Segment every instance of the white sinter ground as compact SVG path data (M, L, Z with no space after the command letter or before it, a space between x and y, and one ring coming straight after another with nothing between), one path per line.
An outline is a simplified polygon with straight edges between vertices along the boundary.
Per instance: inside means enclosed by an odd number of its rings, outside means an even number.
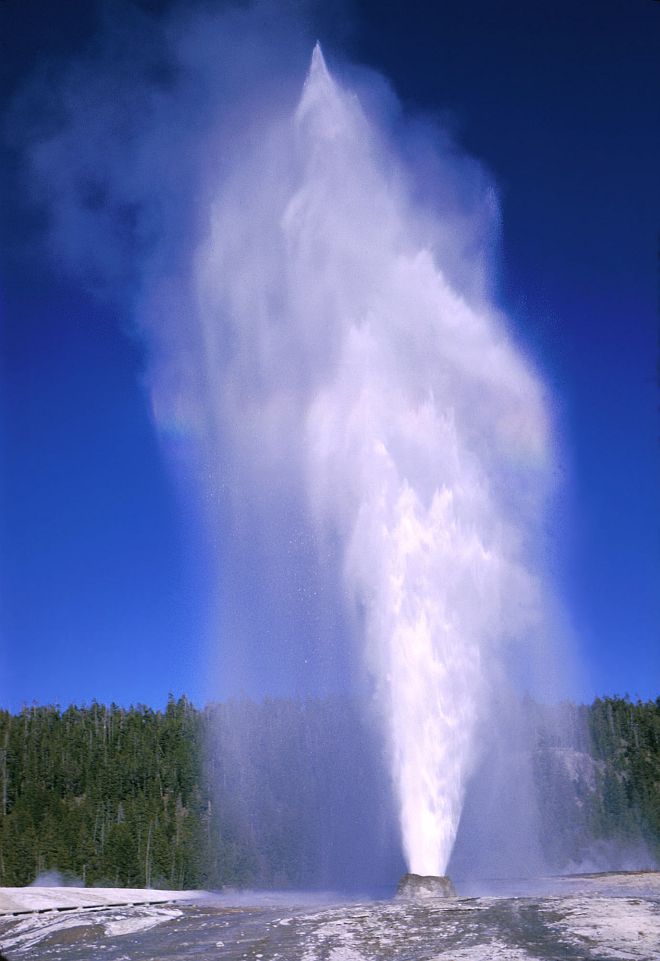
M102 907L62 913L52 912L21 917L0 916L0 950L18 961L39 957L51 961L88 961L91 949L109 961L129 961L166 956L185 957L193 944L198 961L276 961L377 961L404 956L411 961L544 961L561 957L593 961L660 961L660 874L648 873L560 880L575 892L534 896L428 899L421 902L371 901L319 904L305 895L246 892L216 896L197 891L184 900L167 906ZM13 889L12 904L35 904L25 889ZM69 889L52 891L56 902L69 901ZM126 894L120 890L107 892L107 897ZM145 898L163 892L141 892ZM550 879L550 890L555 890L556 879ZM101 906L107 900L100 896L96 900ZM140 892L129 892L136 900Z

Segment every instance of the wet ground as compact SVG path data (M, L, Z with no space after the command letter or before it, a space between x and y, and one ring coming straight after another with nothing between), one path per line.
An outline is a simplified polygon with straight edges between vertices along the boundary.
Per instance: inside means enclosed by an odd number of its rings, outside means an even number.
M9 961L89 961L100 957L109 961L275 961L520 961L609 961L613 959L636 961L660 961L660 874L594 876L521 883L512 889L515 896L498 896L490 889L487 896L405 902L386 900L331 903L292 894L269 898L256 895L206 897L194 902L87 909L0 918L0 946Z

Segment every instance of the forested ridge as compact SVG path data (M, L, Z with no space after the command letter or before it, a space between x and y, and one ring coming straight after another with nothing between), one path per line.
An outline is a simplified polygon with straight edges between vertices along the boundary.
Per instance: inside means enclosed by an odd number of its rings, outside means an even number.
M2 786L2 820L0 836L0 878L3 886L31 883L37 875L52 868L71 873L87 884L142 885L163 881L177 888L196 884L203 875L203 855L209 818L209 795L201 774L202 716L186 700L170 701L164 713L143 707L125 709L115 706L70 707L62 712L53 706L25 708L17 717L3 711L0 715L0 754Z
M326 876L331 876L339 810L343 804L360 811L360 795L377 777L366 740L357 730L353 706L331 699L243 701L197 709L185 698L170 699L164 712L142 706L26 707L17 715L0 710L0 886L25 885L52 868L88 884L187 888L258 884L285 886L314 881L309 851L320 851ZM529 724L534 726L533 761L543 822L552 825L555 864L578 860L587 843L643 845L651 858L660 859L660 700L634 703L624 698L604 698L588 706L571 706L573 725L552 725L551 710L528 704ZM360 857L364 826L354 818L340 846ZM374 812L365 811L373 829Z
M597 698L591 705L563 705L560 709L534 707L542 716L538 722L529 721L534 732L534 770L541 821L547 828L541 835L553 846L545 851L548 864L558 870L579 865L581 861L595 869L604 869L618 851L618 866L631 867L644 858L646 867L660 863L660 700L631 702L628 697ZM552 712L561 712L563 719L553 719Z

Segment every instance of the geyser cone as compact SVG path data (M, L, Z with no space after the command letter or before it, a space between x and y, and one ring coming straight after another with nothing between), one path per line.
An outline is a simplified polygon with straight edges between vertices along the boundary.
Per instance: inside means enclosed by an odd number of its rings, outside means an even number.
M421 876L416 874L406 873L400 879L397 886L396 897L400 899L416 899L432 897L456 897L456 892L453 883L448 876Z

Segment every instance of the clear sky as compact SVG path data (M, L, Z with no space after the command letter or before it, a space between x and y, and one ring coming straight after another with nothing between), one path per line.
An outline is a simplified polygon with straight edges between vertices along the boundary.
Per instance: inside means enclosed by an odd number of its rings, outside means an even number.
M313 19L326 48L385 75L407 111L425 113L449 126L458 143L488 167L499 189L502 214L499 296L520 341L550 383L562 439L561 504L553 515L550 542L559 559L559 595L584 665L580 696L623 692L646 698L660 695L659 582L660 519L658 331L660 199L660 4L647 0L559 0L553 3L468 1L464 3L363 2L325 6ZM0 7L0 82L8 119L4 142L0 292L2 378L0 407L2 703L15 708L26 702L102 701L163 703L169 691L207 698L202 640L209 607L208 551L171 476L148 408L145 349L117 308L104 305L56 266L42 246L42 215L33 207L15 137L16 97L35 69L79 56L107 24L126 16L131 5L6 0ZM170 4L145 2L137 5L157 19Z

